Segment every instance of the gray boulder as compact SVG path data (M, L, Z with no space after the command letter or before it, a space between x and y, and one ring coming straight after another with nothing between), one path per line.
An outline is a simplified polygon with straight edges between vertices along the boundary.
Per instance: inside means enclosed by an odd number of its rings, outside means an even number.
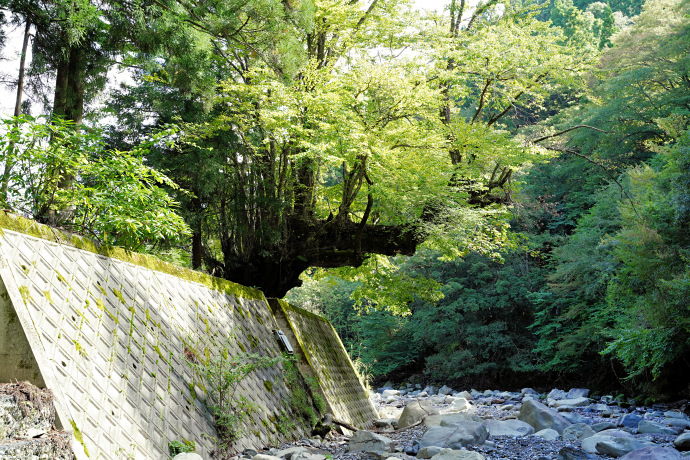
M296 453L292 456L291 460L325 460L326 458L324 455L316 453L310 452L298 452L300 453Z
M473 398L472 394L471 394L465 390L464 391L454 394L454 396L459 398L463 398L469 401L473 399Z
M281 450L276 450L278 451L273 450L269 452L272 455L284 459L291 460L294 455L300 453L312 453L308 448L299 446L301 447L293 447Z
M467 446L475 444L483 444L488 437L488 432L485 426L481 423L468 420L450 427L444 426L433 426L428 429L419 441L420 448L431 446L436 446L453 449L460 449Z
M487 419L482 422L487 429L490 436L526 436L534 433L535 431L533 427L527 423L519 420L512 419L500 421L500 420Z
M625 437L629 438L633 438L632 434L619 430L605 430L599 433L598 433L591 437L583 439L581 443L582 449L589 453L595 454L598 453L596 446L599 442L608 440L609 441L619 438Z
M682 430L690 428L690 420L678 419L668 418L664 420L664 424L665 424L671 427L682 431Z
M588 389L576 388L572 388L574 389L570 389L566 395L566 399L572 399L584 397L588 397L590 390Z
M565 428L563 432L562 437L564 441L580 441L587 438L595 435L595 431L589 426L583 423L578 423Z
M654 446L654 442L647 441L640 439L623 437L621 438L616 438L609 440L602 440L596 444L596 449L598 453L615 457L620 457L632 451L643 448L643 447Z
M561 435L564 429L572 424L556 411L545 406L537 401L532 400L528 400L523 402L518 419L529 424L538 431L548 428L556 430Z
M635 429L637 428L639 423L643 418L636 414L626 414L619 420L619 426L623 426L628 428Z
M454 393L453 392L452 388L449 387L445 385L438 390L438 394L443 395L448 395L452 393Z
M431 458L434 460L485 460L484 456L477 452L465 450L444 449L440 452Z
M556 389L552 389L547 395L546 399L549 400L555 400L566 399L566 392L562 390Z
M681 458L681 454L673 448L657 446L650 446L632 451L621 457L621 460L677 460Z
M464 398L456 398L451 404L448 409L449 411L454 412L470 412L474 411L474 407L470 404L468 400Z
M402 413L398 422L398 429L405 428L418 422L428 415L436 415L439 413L430 402L424 401L413 401L406 406Z
M369 431L363 430L359 430L352 436L348 445L348 450L351 452L391 452L394 448L394 441L391 439Z
M566 446L560 449L558 456L555 458L558 460L586 460L595 459L595 457L582 450L570 446Z
M439 453L443 450L443 448L438 446L426 446L428 447L423 447L418 450L417 454L417 458L425 459L429 459Z
M528 395L532 395L537 396L538 394L538 392L531 388L524 388L520 391L523 396Z
M440 426L450 427L461 423L465 421L483 422L481 418L475 415L466 413L450 413L452 414L433 415L427 416L424 420L423 424L427 427Z
M574 424L582 423L587 424L589 424L589 419L586 417L578 413L572 412L560 412L562 408L559 408L559 413L570 422ZM615 429L615 424L614 427Z
M674 445L678 450L683 451L690 451L690 432L687 432L683 433L674 440Z
M611 429L615 429L616 425L611 422L599 422L601 423L597 423L590 426L596 433L600 432L604 430Z
M615 429L607 429L597 433L598 436L622 437L632 438L633 436L632 434L627 431L623 430Z
M685 413L677 411L666 411L668 412L664 412L664 416L668 418L672 418L683 419L687 420L689 418L688 417Z
M588 398L584 397L572 399L566 399L556 400L554 404L555 408L564 407L581 407L589 405L590 402Z
M560 436L558 432L552 429L544 429L535 433L535 436L538 436L548 441L552 441L557 440Z
M653 434L674 435L679 434L677 430L667 427L655 422L646 420L641 420L638 425L638 433L645 434Z

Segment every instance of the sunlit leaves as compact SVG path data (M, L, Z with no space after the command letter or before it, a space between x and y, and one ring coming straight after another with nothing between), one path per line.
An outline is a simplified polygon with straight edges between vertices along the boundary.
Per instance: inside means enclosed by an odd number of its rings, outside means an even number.
M189 235L189 229L180 216L175 213L176 204L162 187L176 189L176 185L164 175L143 164L149 144L160 141L160 136L130 152L109 151L105 149L99 132L85 128L79 130L70 122L54 119L49 122L25 116L3 120L5 135L0 142L0 151L5 162L10 161L11 166L8 177L8 206L30 217L45 221L51 216L61 225L92 237L104 243L134 249L146 244L179 242ZM63 185L67 179L71 184L68 188Z

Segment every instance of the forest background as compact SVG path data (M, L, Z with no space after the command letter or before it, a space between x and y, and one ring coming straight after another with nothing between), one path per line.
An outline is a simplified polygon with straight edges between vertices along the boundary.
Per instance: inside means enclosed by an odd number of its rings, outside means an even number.
M376 378L404 379L415 373L437 382L476 387L578 385L658 399L688 396L690 331L690 59L690 4L688 0L609 1L556 0L542 4L491 0L474 6L454 0L443 12L418 13L405 1L338 2L318 1L69 1L0 0L4 30L24 24L33 55L24 75L10 77L21 102L3 127L1 199L4 207L44 222L230 279L319 311L332 321L352 355ZM105 92L109 69L129 68L131 80Z

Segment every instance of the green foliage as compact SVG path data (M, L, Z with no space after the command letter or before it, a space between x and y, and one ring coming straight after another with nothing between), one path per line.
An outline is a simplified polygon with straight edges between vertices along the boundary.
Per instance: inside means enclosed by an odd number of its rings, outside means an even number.
M396 373L424 370L429 377L441 381L479 381L488 384L533 370L533 340L525 328L532 320L530 294L543 286L542 271L528 253L503 253L505 262L501 264L486 256L472 253L461 259L452 261L442 260L436 251L421 251L407 261L398 260L398 270L411 277L425 278L434 284L444 296L436 295L433 301L419 297L411 298L406 305L405 316L396 315L382 305L363 302L358 317L352 300L347 300L347 293L355 294L358 284L326 276L319 281L308 280L304 289L312 296L325 299L320 303L313 302L326 316L334 318L334 327L342 334L344 343L354 357L367 365L375 377ZM301 289L294 289L290 294L297 300ZM336 297L328 297L333 292L338 292Z
M23 115L2 121L4 135L0 141L0 150L8 170L3 179L7 187L6 206L42 222L49 222L92 237L107 245L118 245L128 249L137 249L146 244L177 243L190 233L188 228L179 215L175 213L176 204L163 187L170 189L178 188L168 177L145 165L143 161L148 148L151 144L162 141L163 134L129 152L106 150L98 130L78 129L72 122L56 119L43 121Z
M611 329L614 315L608 310L605 300L607 285L618 265L612 260L613 236L620 228L620 216L618 210L620 191L614 183L593 195L595 205L578 220L575 232L562 244L553 250L548 285L533 294L532 299L537 307L533 329L539 338L535 351L539 357L539 366L546 371L583 372L594 364L603 367L608 363L601 362L598 355L608 340L607 332Z
M257 408L248 398L238 394L239 386L246 378L257 370L276 366L284 360L281 356L270 358L270 357L247 353L231 354L228 349L224 348L208 358L201 357L196 353L192 353L188 356L187 363L201 379L205 386L207 398L206 404L213 414L218 436L217 442L220 449L225 452L243 435L244 425Z
M173 457L180 453L195 452L196 450L196 446L194 441L183 439L182 441L174 440L169 442L168 444L170 455Z
M678 365L690 350L690 312L687 307L690 290L690 237L687 231L688 222L687 203L690 190L688 186L690 142L690 131L685 131L673 145L660 151L657 168L643 166L631 171L631 191L636 202L635 209L622 203L622 227L617 236L618 243L613 254L622 267L609 285L607 300L612 308L625 311L626 315L618 315L612 341L605 351L619 357L633 377L648 372L656 379Z

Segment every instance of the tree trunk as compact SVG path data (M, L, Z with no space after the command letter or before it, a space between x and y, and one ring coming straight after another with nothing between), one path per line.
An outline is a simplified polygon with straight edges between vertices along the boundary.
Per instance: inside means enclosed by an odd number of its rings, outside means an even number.
M26 22L21 55L20 60L16 99L14 111L14 117L18 117L21 113L21 109L23 93L26 57L30 35L31 24L31 20L27 18ZM2 182L0 184L0 196L1 204L5 207L9 207L7 193L10 173L14 165L13 159L7 156L5 162L2 178ZM11 143L8 149L8 153L13 150L14 145Z

